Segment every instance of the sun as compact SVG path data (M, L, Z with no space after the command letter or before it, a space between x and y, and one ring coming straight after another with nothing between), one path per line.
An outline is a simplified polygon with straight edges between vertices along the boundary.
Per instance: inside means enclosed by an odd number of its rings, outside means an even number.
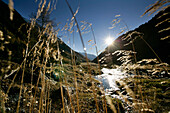
M111 37L109 37L105 39L105 43L108 45L110 45L114 42L113 41Z

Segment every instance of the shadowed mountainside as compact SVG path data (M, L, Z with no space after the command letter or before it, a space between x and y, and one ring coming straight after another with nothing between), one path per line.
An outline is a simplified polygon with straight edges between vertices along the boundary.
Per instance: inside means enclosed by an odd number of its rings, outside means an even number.
M15 10L13 12L14 14L12 22L10 19L10 13L8 5L4 3L4 2L0 0L0 29L3 33L3 38L4 36L5 40L1 41L1 46L5 41L9 41L10 43L10 44L5 46L4 50L0 50L0 55L1 53L0 59L3 60L7 60L8 56L8 51L16 51L12 53L11 61L13 62L20 63L23 61L23 52L26 47L27 37L27 31L29 27L30 23L27 23L21 15ZM71 48L59 39L58 39L60 51L61 51L61 55L63 56L63 61L64 63L68 63L71 62ZM38 40L38 38L37 38L39 34L38 27L39 27L38 25L34 28L32 29L31 34L30 45L34 46L35 44ZM84 56L80 54L77 52L75 52L76 60L76 62L82 62L86 61ZM53 45L55 49L55 47L58 45ZM10 40L8 39L9 37L10 35Z
M160 12L156 15L149 21L146 23L141 25L137 28L134 30L130 31L127 33L120 36L114 41L112 45L108 46L99 56L99 59L101 59L100 64L102 61L102 64L120 64L120 62L116 60L120 57L118 57L115 55L111 55L111 53L113 53L118 50L133 50L132 48L132 44L125 46L128 42L127 40L122 40L122 37L128 36L131 33L136 31L141 33L143 35L143 39L149 44L158 55L162 61L167 63L170 64L170 50L169 52L170 44L170 38L164 39L166 40L161 40L161 38L163 38L167 36L169 36L169 30L164 31L160 32L162 30L169 27L169 23L168 21L162 22L165 20L169 18L169 12L170 8L169 7L165 10ZM156 58L156 57L152 51L148 46L140 37L135 37L138 36L134 34L131 36L133 40L134 39L135 39L134 42L135 51L137 52L136 57L137 55L137 61L144 59ZM106 57L109 52L111 56L110 58L103 59ZM97 58L96 58L92 61L97 63ZM158 23L163 22L160 24L156 27L156 26ZM161 16L162 15L164 16Z

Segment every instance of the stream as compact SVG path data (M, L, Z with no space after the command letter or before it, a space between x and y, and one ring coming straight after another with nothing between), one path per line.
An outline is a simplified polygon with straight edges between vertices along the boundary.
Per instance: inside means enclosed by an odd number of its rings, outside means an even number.
M128 77L128 74L124 72L120 71L122 70L116 69L110 69L104 68L101 70L103 73L104 74L95 76L95 79L100 80L98 81L102 82L102 84L106 92L106 94L110 92L108 91L115 91L120 90L117 85L116 82L118 80L124 79L124 78Z
M129 111L130 107L131 106L127 103L125 101L122 96L114 92L121 92L121 89L120 91L118 84L117 86L116 81L118 81L125 78L129 77L129 73L128 75L127 73L122 71L119 69L110 69L104 68L101 70L103 73L103 74L95 76L94 78L100 81L101 83L102 81L102 85L105 91L105 95L108 95L112 97L113 98L115 98L121 100L124 104L126 111ZM129 99L131 99L133 98L129 96L125 96Z

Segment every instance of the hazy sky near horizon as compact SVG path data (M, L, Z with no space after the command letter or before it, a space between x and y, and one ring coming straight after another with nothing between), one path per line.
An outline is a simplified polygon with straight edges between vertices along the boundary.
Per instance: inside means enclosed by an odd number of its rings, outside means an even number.
M148 21L153 17L153 15L149 16L146 15L142 17L141 16L145 11L147 6L156 2L156 0L68 0L74 12L76 11L79 4L80 4L80 8L78 13L76 17L81 26L80 20L81 21L86 21L92 24L94 31L97 43L98 50L101 52L103 50L107 47L107 44L105 43L105 39L110 36L113 40L117 38L119 36L118 33L121 32L121 28L125 26L124 22L125 23L127 24L130 30L136 29L139 25L143 24ZM51 18L55 20L55 22L59 24L58 28L62 28L72 17L71 13L65 1L66 0L57 0L56 7L56 9L52 11ZM14 4L14 8L25 18L30 19L29 15L33 12L37 11L38 4L40 0L34 1L36 0L13 0ZM93 40L92 34L91 31L83 35L83 39L88 53L96 54L95 49L93 45L93 41L88 42L89 40ZM62 40L72 48L73 48L73 39L72 34L67 33L59 32L58 36L61 36ZM77 32L75 32L75 50L78 51L83 51L81 41ZM119 19L121 19L120 23L116 25L116 27L112 29L108 28L112 26L112 20L116 19L115 15L120 15ZM7 3L8 3L8 0L1 0ZM87 31L91 30L88 27ZM69 39L71 43L68 43ZM48 2L50 0L47 0L47 4Z

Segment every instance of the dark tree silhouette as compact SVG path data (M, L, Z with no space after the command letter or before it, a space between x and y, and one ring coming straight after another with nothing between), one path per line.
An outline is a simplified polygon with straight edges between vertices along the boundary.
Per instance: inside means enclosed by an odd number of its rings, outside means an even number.
M51 24L54 28L56 26L54 21L55 20L50 18L51 10L50 10L46 7L44 7L42 12L41 13L41 14L37 20L36 19L37 24L41 27L41 29L45 27L46 24L51 23ZM35 18L36 17L36 13L32 12L30 16L30 18Z

